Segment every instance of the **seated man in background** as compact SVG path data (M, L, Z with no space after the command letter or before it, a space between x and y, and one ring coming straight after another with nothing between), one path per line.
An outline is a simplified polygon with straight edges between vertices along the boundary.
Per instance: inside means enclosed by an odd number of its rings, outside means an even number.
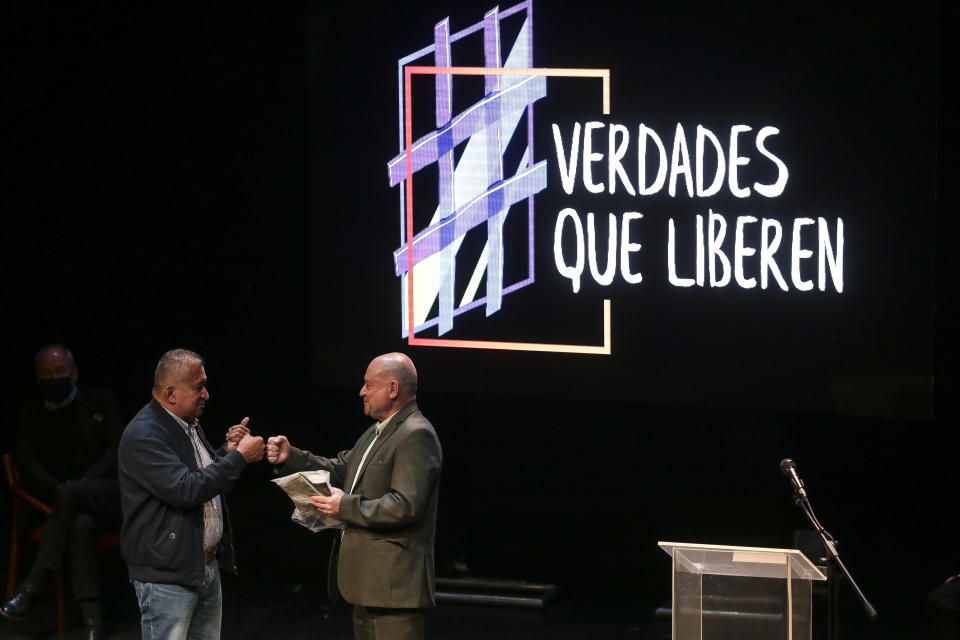
M19 435L14 454L24 489L52 507L52 512L43 524L43 532L34 563L28 575L11 599L0 605L0 615L18 620L29 613L38 594L51 574L62 567L64 556L68 557L74 597L79 600L89 639L102 636L97 538L99 532L119 530L121 518L117 472L117 448L122 425L115 397L109 390L77 385L78 371L71 351L59 343L42 347L35 357L36 375L42 397L24 408L19 417Z

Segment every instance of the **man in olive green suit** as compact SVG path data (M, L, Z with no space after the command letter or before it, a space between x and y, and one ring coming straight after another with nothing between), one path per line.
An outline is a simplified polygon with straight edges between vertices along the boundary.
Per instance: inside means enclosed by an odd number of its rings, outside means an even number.
M341 519L346 525L339 546L333 546L340 559L330 565L337 568L339 590L345 600L353 604L354 637L358 640L418 639L424 636L423 609L434 605L434 537L442 454L435 430L416 405L417 373L412 361L405 354L393 353L376 357L368 366L360 393L366 415L378 421L364 432L352 449L340 453L336 458L323 458L291 446L285 435L268 439L267 458L285 474L322 468L331 472L331 496L313 495L312 502L321 513Z

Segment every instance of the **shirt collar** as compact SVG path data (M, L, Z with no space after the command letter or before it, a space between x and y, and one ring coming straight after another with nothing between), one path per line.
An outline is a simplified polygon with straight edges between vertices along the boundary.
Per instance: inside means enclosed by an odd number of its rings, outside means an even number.
M193 428L197 426L198 420L195 419L193 424L190 424L178 416L174 414L162 405L160 406L183 428L188 432Z
M393 413L384 420L376 424L377 437L381 434L383 430L391 420L399 411L399 409Z

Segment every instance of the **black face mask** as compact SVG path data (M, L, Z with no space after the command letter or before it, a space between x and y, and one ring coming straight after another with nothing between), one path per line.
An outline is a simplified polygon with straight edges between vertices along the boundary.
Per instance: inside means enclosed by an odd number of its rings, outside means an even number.
M41 392L44 398L53 403L61 403L74 389L73 383L71 377L61 377L63 378L42 379L38 381Z

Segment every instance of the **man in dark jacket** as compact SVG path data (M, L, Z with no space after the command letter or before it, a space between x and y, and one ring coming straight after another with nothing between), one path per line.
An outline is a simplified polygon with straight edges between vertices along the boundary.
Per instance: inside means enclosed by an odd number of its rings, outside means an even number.
M262 459L264 448L263 438L251 436L246 426L248 418L228 430L226 445L215 452L205 437L198 421L209 396L203 358L193 352L180 348L165 353L156 367L152 399L131 421L124 432L119 449L119 474L124 521L121 531L122 551L140 604L142 640L194 638L219 638L221 617L220 568L236 571L229 518L222 494L230 490L247 464Z
M15 459L25 489L53 508L46 520L33 568L12 598L0 606L0 614L13 619L23 618L31 610L37 594L52 573L63 567L65 556L70 570L74 597L78 599L87 629L85 637L95 639L101 637L99 564L96 547L98 532L117 531L120 525L119 487L117 481L117 444L122 426L115 398L109 390L77 385L78 371L71 351L62 344L44 346L35 356L36 376L43 399L22 409L18 421L20 431L15 450Z

